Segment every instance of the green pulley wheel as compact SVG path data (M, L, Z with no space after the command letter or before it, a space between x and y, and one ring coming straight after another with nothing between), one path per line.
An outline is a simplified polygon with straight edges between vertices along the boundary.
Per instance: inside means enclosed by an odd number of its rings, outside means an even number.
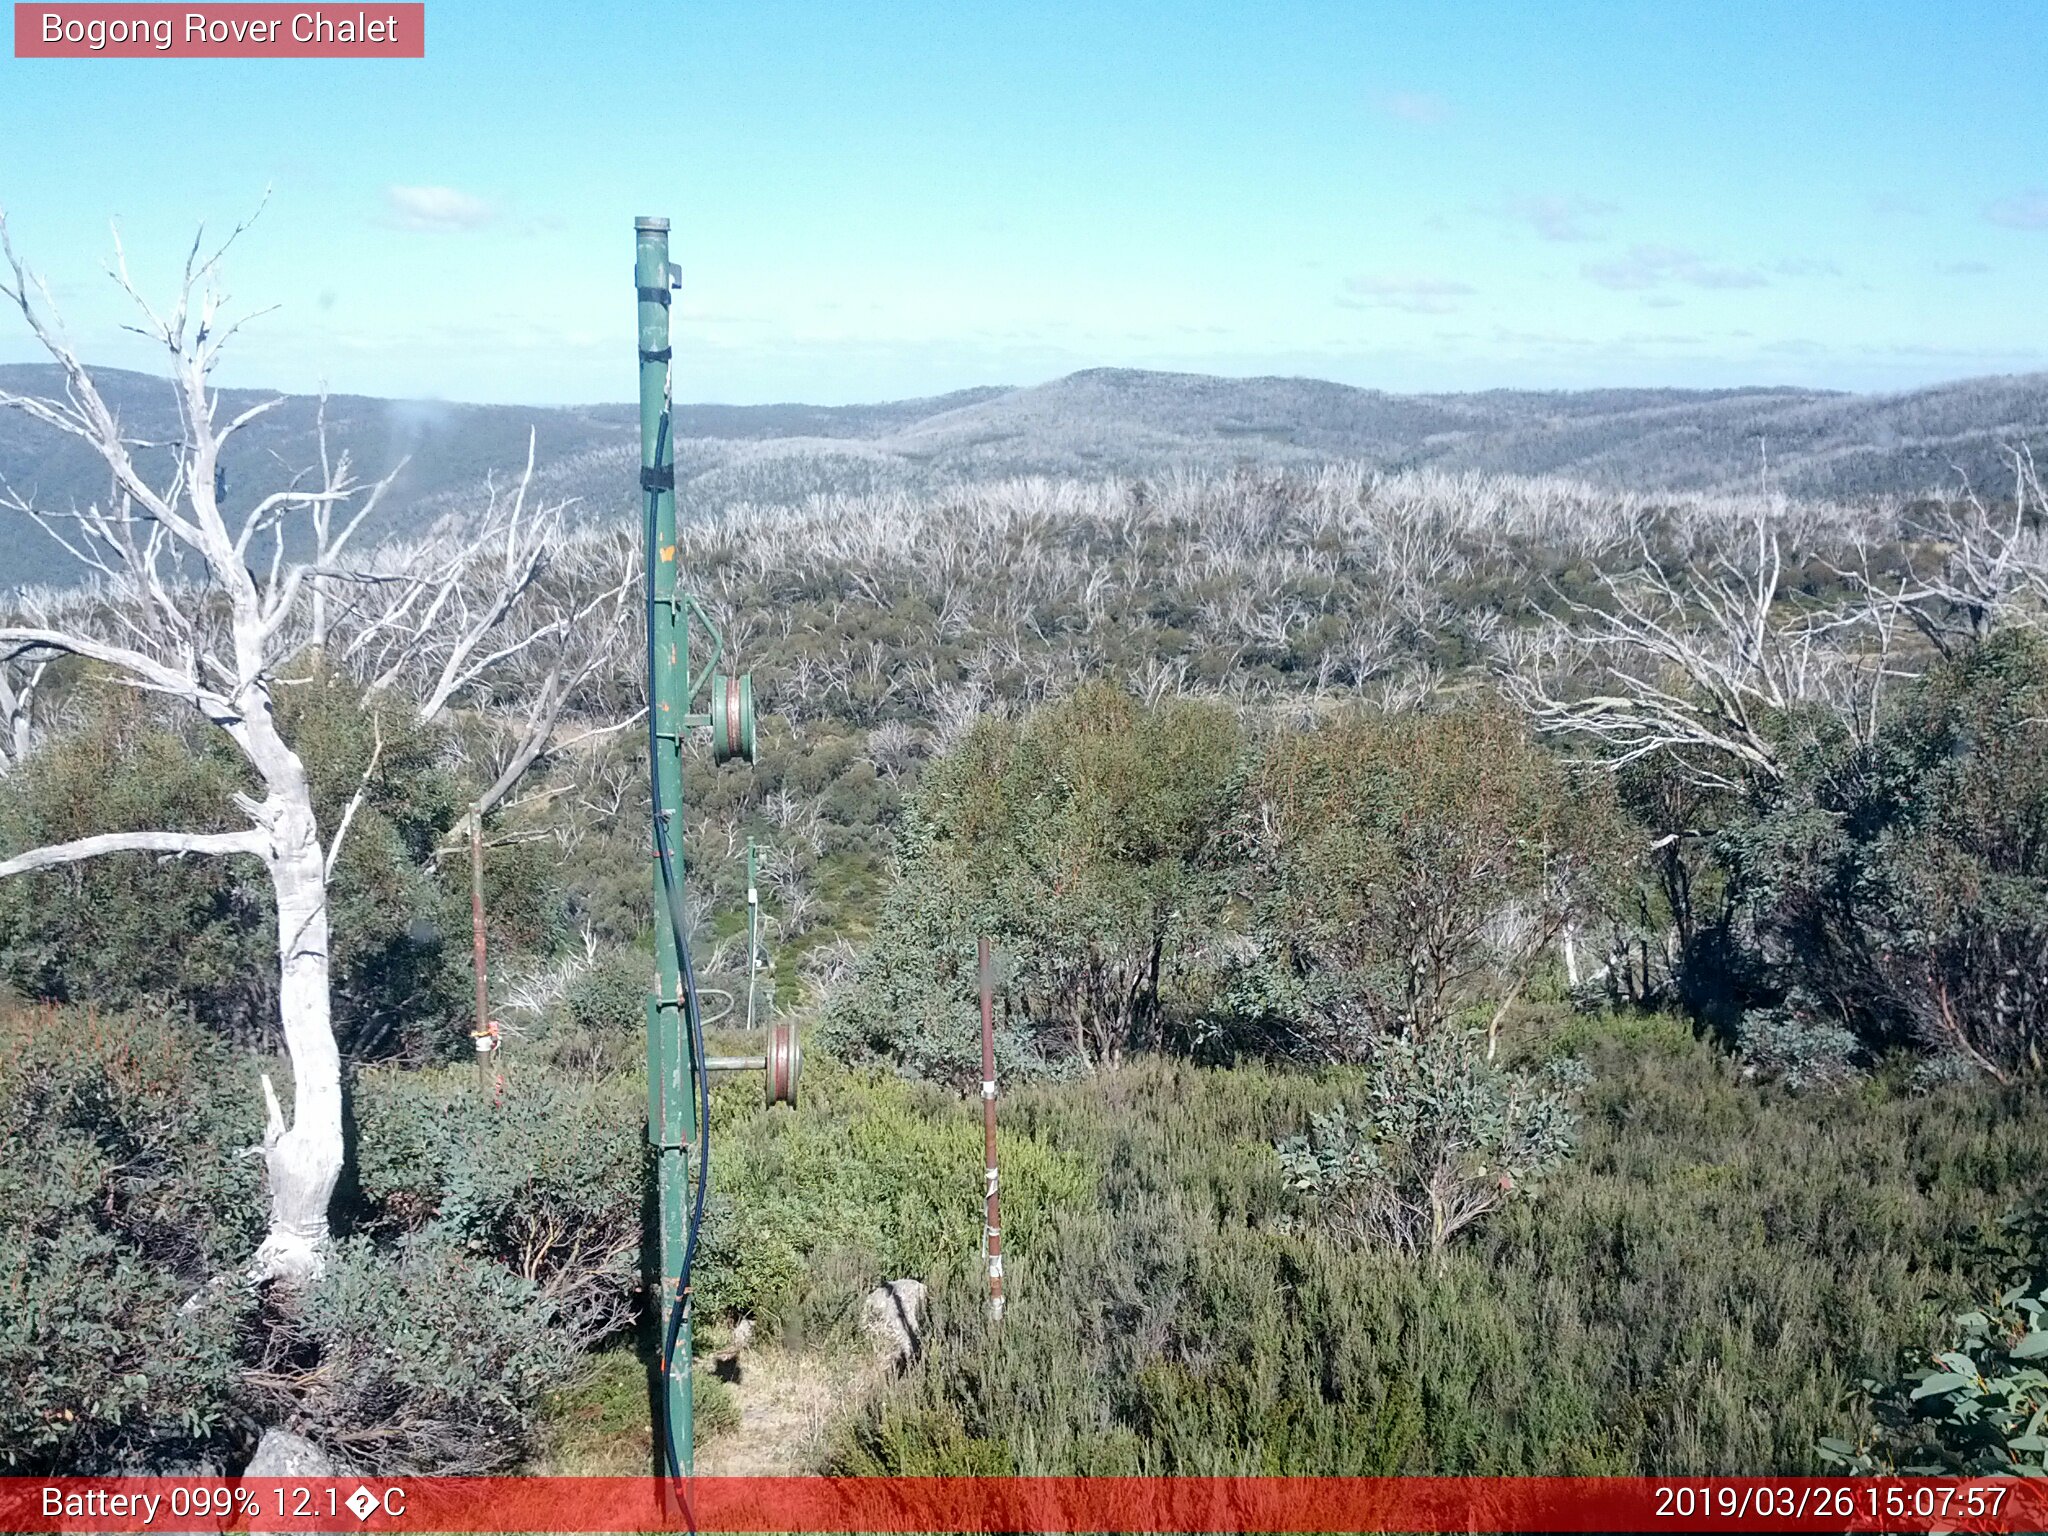
M750 674L713 674L710 683L710 715L713 738L713 759L720 764L737 759L752 764L756 759L756 733L754 705Z

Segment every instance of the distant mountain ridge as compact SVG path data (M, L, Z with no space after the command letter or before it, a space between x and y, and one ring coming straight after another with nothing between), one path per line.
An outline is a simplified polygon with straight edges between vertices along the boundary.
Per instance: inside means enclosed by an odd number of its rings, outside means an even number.
M1361 460L1392 471L1419 467L1568 476L1640 491L1754 487L1767 456L1771 485L1811 496L1910 493L1971 482L1996 488L2008 473L2001 455L2017 442L2048 447L2048 373L1970 379L1897 394L1863 395L1795 389L1516 391L1405 396L1307 378L1232 378L1101 368L1022 388L987 386L924 399L847 406L690 404L676 410L681 494L690 510L797 501L816 493L913 491L1022 474L1092 477ZM489 476L516 474L533 432L543 491L577 498L593 519L627 515L638 451L635 406L509 407L333 396L326 405L331 439L371 475L408 459L383 516L386 533L402 533L469 504ZM0 412L0 478L55 511L104 495L104 475L82 447L14 412ZM314 459L316 400L294 395L240 438L227 460L230 504L264 495ZM71 559L25 518L0 513L0 588L76 579ZM134 436L157 439L176 434L176 411L161 379L101 369L100 388ZM46 365L0 365L0 389L58 393L57 370ZM267 397L263 391L223 391L228 412Z

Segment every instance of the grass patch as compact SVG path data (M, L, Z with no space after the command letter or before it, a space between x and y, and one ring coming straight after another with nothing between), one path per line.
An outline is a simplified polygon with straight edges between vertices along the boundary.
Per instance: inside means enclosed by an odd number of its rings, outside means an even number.
M2048 1164L2048 1121L2038 1095L1963 1088L1915 1098L1876 1082L1839 1096L1799 1098L1743 1082L1727 1058L1670 1020L1628 1019L1576 1024L1560 1033L1594 1069L1575 1159L1533 1199L1505 1209L1435 1268L1294 1229L1270 1141L1344 1093L1352 1075L1203 1069L1154 1060L1085 1082L1034 1089L1005 1104L1007 1127L1091 1168L1092 1196L1067 1207L1011 1269L1011 1311L998 1332L986 1323L971 1242L933 1273L936 1327L921 1365L859 1414L833 1445L837 1471L1208 1474L1783 1474L1816 1472L1815 1441L1854 1427L1856 1382L1889 1373L1901 1351L1923 1348L1970 1282L1951 1266L1973 1232L2033 1192Z
M544 1450L528 1472L539 1476L639 1476L653 1470L648 1363L635 1348L623 1347L595 1353L574 1384L549 1396L543 1406ZM693 1441L698 1447L739 1427L739 1410L730 1387L701 1366L693 1371Z

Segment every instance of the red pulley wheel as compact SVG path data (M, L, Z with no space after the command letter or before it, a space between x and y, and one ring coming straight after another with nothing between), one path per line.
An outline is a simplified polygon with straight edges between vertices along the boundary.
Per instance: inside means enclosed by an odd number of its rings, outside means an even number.
M795 1108L801 1064L801 1050L795 1025L791 1023L774 1023L768 1028L765 1079L765 1100L768 1105L785 1104Z
M714 761L721 764L735 760L751 763L756 760L756 723L750 674L732 675L718 673L711 676L709 703Z

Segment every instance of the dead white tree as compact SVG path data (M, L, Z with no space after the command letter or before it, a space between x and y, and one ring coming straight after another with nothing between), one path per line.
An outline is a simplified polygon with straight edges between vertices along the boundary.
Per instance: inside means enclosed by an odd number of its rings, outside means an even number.
M308 507L315 552L314 568L307 579L310 611L307 644L312 651L324 651L328 641L330 590L337 578L329 573L338 564L355 533L372 514L404 468L403 460L349 506L350 497L336 493L314 500ZM323 487L332 494L355 487L350 454L344 449L338 455L330 453L327 426L327 397L323 389L317 409L317 434ZM337 529L334 519L339 510L347 519Z
M477 821L505 803L543 755L630 726L640 713L605 719L567 742L559 736L563 715L586 686L613 673L638 642L637 567L632 548L622 540L572 536L565 523L574 502L533 503L536 444L531 434L524 468L509 491L487 482L487 502L480 514L445 519L421 539L383 546L373 557L374 582L360 583L331 620L334 656L364 683L366 696L407 695L421 724L435 724L465 713L489 747L488 758L470 764L483 787L467 809Z
M2014 481L2010 509L1992 509L1967 482L1960 498L1941 503L1923 524L1908 531L1938 562L1926 575L1909 573L1887 582L1873 577L1868 569L1845 572L1879 602L1906 618L1941 653L1949 656L1983 639L2000 623L2019 623L2035 629L2048 627L2048 501L2030 451L2023 444L2010 450Z
M487 483L487 504L480 516L445 520L422 540L388 544L373 557L380 584L336 620L339 656L364 680L367 694L409 690L417 698L416 713L423 724L441 717L453 699L495 667L543 644L560 629L559 622L508 633L508 619L547 573L560 547L567 501L528 507L536 443L530 434L527 463L512 493L501 492L493 476Z
M0 253L12 278L0 288L63 378L61 396L0 391L0 404L87 446L109 475L105 501L60 513L7 489L0 502L37 521L85 566L95 584L82 600L39 595L0 617L0 676L10 677L10 759L24 740L22 692L53 656L84 657L122 685L191 707L239 748L261 792L234 796L246 826L232 831L153 830L104 834L18 852L0 862L0 879L114 853L245 856L261 861L273 887L280 972L279 1023L293 1076L290 1122L267 1075L263 1079L269 1224L249 1276L300 1282L320 1273L331 1197L344 1161L340 1068L330 1004L329 884L361 792L323 838L304 763L279 728L274 703L287 667L319 645L360 654L372 635L378 663L370 698L401 681L419 689L428 720L517 661L539 667L543 682L527 695L525 740L542 744L506 763L487 794L504 794L550 737L567 694L600 663L577 659L624 619L626 578L603 594L526 620L524 599L563 541L557 518L537 537L514 515L487 514L482 525L505 532L500 563L458 558L452 534L432 561L408 567L388 556L345 570L335 559L391 481L365 487L322 445L321 470L231 516L223 503L222 452L236 435L283 401L267 400L224 420L209 378L236 325L223 322L219 263L246 223L209 254L195 238L170 311L160 314L136 289L118 252L112 275L142 316L135 330L162 348L180 422L176 442L144 443L126 432L63 332L48 290L19 260L0 212Z
M36 739L36 717L37 695L53 658L46 654L30 655L0 663L0 777L6 777L26 760Z
M871 728L867 734L867 758L884 778L893 783L899 782L928 752L927 733L906 721L890 720Z
M1602 575L1606 606L1566 599L1569 617L1550 621L1537 635L1503 635L1497 647L1504 689L1541 731L1592 743L1601 762L1617 768L1655 754L1669 754L1689 778L1706 787L1733 789L1749 775L1772 781L1782 776L1783 718L1802 704L1828 703L1861 732L1873 728L1883 687L1899 674L1892 664L1895 625L1880 605L1865 603L1825 614L1788 617L1778 601L1785 560L1782 542L1767 513L1760 510L1743 536L1673 575L1641 544L1639 567L1627 575ZM1577 676L1590 669L1598 680L1589 691L1574 690ZM1530 665L1539 658L1568 665Z
M118 257L113 275L143 317L135 329L163 348L179 413L181 440L168 446L171 467L152 479L137 464L136 449L61 330L47 288L28 274L0 217L0 250L12 278L0 288L64 378L62 398L0 392L0 404L83 443L101 460L111 480L106 501L69 515L68 528L11 492L14 506L33 515L102 580L105 601L19 616L0 626L0 654L17 663L68 653L97 663L127 686L188 704L231 739L253 771L262 793L235 796L247 827L225 832L162 830L110 833L24 851L0 862L0 878L117 852L253 856L269 874L276 905L280 1022L293 1073L294 1113L288 1125L267 1074L262 1082L267 1114L263 1145L271 1205L269 1229L253 1264L256 1276L301 1279L318 1272L330 1198L344 1160L339 1059L330 1019L327 872L332 850L321 840L305 766L279 729L272 702L277 669L294 648L294 621L310 565L284 561L281 523L286 514L342 493L297 488L263 497L231 523L220 497L222 451L234 436L278 402L264 402L222 422L208 377L236 326L222 324L218 263L245 225L208 255L197 238L187 256L174 307L161 314L140 296Z

